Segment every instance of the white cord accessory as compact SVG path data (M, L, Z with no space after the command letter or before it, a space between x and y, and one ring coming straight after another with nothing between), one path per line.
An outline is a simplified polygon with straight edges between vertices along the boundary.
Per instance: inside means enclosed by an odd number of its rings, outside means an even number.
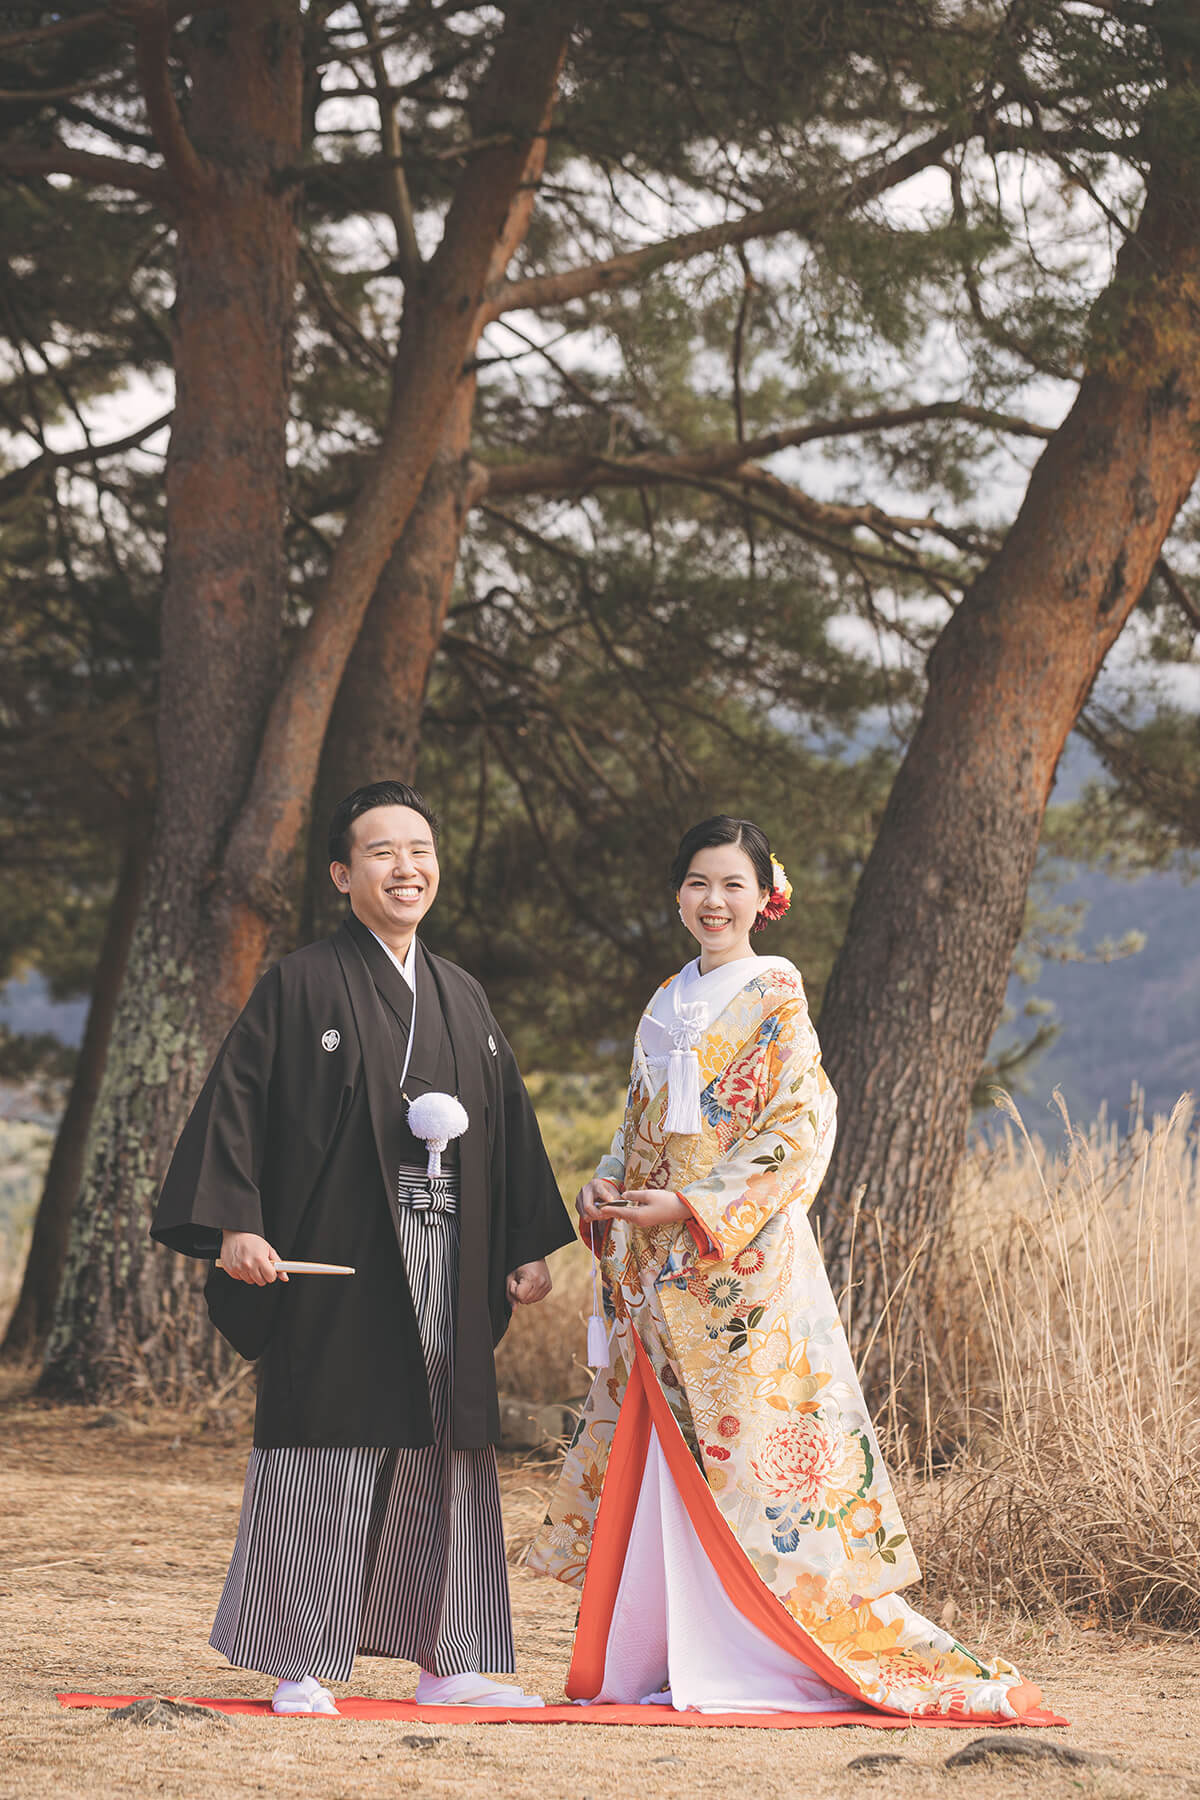
M441 1175L441 1154L451 1141L466 1133L469 1123L469 1117L465 1108L455 1095L434 1091L419 1096L408 1105L408 1124L414 1135L426 1143L428 1154L427 1175L432 1178Z
M611 1341L615 1326L610 1327L603 1313L602 1294L598 1257L593 1256L593 1310L587 1321L587 1365L598 1372L610 1365Z
M682 1002L676 998L675 1019L670 1029L672 1046L668 1061L668 1104L663 1128L665 1132L694 1135L702 1130L700 1075L698 1048L709 1025L709 1007L706 1001Z

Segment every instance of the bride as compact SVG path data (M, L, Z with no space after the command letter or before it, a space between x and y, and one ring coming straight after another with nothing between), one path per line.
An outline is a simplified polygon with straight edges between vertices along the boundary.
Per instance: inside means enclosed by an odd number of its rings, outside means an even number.
M1038 1691L1004 1661L983 1661L899 1597L920 1574L882 1459L807 1214L831 1156L837 1112L797 969L784 957L755 955L750 936L786 910L791 889L759 826L724 815L697 824L683 836L671 873L682 919L700 954L659 989L636 1030L627 1110L610 1152L576 1199L582 1234L596 1255L612 1322L608 1365L598 1371L528 1566L584 1589L567 1694L580 1701L665 1703L712 1712L789 1711L840 1717L867 1709L916 1716L1049 1722Z

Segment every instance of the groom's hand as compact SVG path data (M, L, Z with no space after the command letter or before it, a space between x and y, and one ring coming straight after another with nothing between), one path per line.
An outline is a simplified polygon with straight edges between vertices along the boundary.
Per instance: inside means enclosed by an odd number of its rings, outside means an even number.
M223 1231L220 1255L221 1268L235 1280L257 1285L266 1285L278 1280L287 1282L288 1276L273 1267L278 1258L268 1241L254 1233Z
M546 1260L538 1260L520 1265L508 1276L506 1286L508 1299L512 1305L528 1305L541 1301L551 1292L552 1283Z

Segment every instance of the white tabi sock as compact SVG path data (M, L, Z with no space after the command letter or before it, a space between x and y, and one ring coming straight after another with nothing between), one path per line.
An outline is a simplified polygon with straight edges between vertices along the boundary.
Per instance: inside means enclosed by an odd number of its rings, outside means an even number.
M480 1674L472 1672L443 1677L438 1677L422 1670L419 1675L415 1698L418 1705L450 1705L507 1708L545 1706L542 1696L526 1694L520 1687L492 1681Z
M308 1675L300 1681L281 1680L277 1685L272 1701L272 1712L283 1715L338 1715L338 1709L332 1694L318 1682L314 1676Z

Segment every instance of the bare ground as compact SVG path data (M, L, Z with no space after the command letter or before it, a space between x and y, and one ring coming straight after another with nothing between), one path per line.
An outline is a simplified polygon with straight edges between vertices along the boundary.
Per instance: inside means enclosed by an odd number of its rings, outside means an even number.
M41 1408L16 1389L0 1407L3 1478L0 1490L0 1795L77 1800L109 1796L395 1796L535 1795L580 1800L633 1796L754 1795L756 1800L838 1800L884 1792L938 1800L999 1800L1012 1795L1093 1796L1100 1800L1200 1794L1200 1672L1195 1639L1117 1637L1066 1623L976 1617L962 1595L956 1629L1013 1658L1072 1722L1069 1731L1026 1734L1114 1758L1114 1765L1066 1768L1002 1763L953 1773L942 1766L973 1734L932 1729L886 1733L859 1728L791 1731L560 1726L397 1726L387 1723L257 1719L188 1724L172 1732L109 1722L104 1711L63 1711L54 1694L67 1689L116 1694L266 1695L271 1682L227 1668L206 1640L235 1527L248 1435L171 1418ZM520 1680L550 1698L562 1697L577 1597L572 1591L512 1568ZM509 1457L501 1467L511 1553L519 1556L541 1514L553 1467ZM412 1694L416 1672L408 1665L363 1658L347 1691L401 1699ZM871 1752L905 1759L876 1774L847 1769L852 1760Z

